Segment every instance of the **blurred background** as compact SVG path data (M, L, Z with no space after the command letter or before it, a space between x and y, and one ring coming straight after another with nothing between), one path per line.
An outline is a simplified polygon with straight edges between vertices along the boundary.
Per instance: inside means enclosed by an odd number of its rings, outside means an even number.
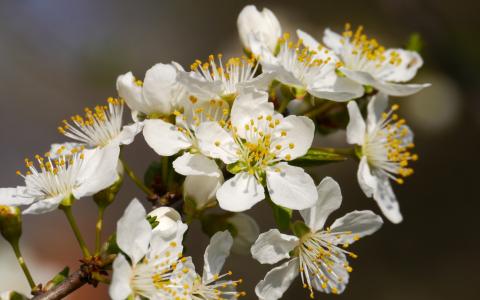
M293 33L300 27L320 39L325 26L341 31L345 22L365 26L368 33L388 47L404 46L412 32L420 33L424 42L422 53L425 64L414 81L432 83L432 87L412 97L399 100L401 111L416 134L416 150L421 159L414 165L416 174L396 189L405 221L399 225L386 224L378 234L363 239L351 248L360 257L351 263L354 269L347 291L339 296L316 294L320 299L453 299L480 299L478 213L480 202L474 187L478 180L480 133L480 70L479 6L477 1L402 0L342 1L139 1L64 1L60 0L24 1L0 0L0 187L15 186L23 182L14 172L23 168L23 159L46 151L51 143L63 141L56 129L61 120L116 95L115 82L118 75L131 70L139 79L154 63L174 60L187 67L196 59L204 59L210 54L241 55L241 48L236 29L236 17L246 3L269 8L279 17L284 31ZM67 265L76 268L81 254L66 222L59 211L44 215L24 217L24 235L21 243L36 280L43 283ZM352 209L378 209L372 200L364 197L356 181L356 163L351 161L313 170L317 182L326 175L334 177L341 185L344 197L343 206L332 219ZM255 299L253 288L269 269L244 256L231 255L226 266L244 280L243 288L248 292L246 299ZM28 287L10 249L2 239L0 243L0 290L15 289L26 292ZM121 195L107 213L105 234L115 231L115 222L131 198L143 196L127 178ZM126 153L127 159L140 175L156 157L140 135ZM82 230L92 246L96 208L89 198L75 204L74 210ZM187 244L200 270L207 240L195 222ZM108 299L105 285L96 289L86 285L68 299ZM263 232L274 224L268 206L260 203L251 213L259 220ZM299 280L292 285L283 299L309 299ZM327 137L319 137L317 143L326 146L342 145L345 133L339 132Z

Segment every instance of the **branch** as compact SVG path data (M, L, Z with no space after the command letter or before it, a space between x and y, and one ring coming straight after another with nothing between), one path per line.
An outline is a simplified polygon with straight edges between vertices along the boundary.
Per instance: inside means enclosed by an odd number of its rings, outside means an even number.
M83 270L80 269L71 274L71 275L62 282L56 286L49 290L32 298L32 300L56 300L61 299L65 297L79 288L83 286L87 282L84 279L86 275Z

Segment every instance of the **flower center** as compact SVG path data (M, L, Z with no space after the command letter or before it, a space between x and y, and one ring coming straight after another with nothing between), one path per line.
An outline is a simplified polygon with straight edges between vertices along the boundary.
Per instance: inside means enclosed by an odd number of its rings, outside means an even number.
M242 279L234 280L224 278L232 275L233 274L230 270L226 273L221 275L217 274L210 281L206 282L202 282L201 276L197 276L193 284L192 295L193 299L198 300L206 300L227 299L238 298L246 295L245 291L237 292L236 287L244 281Z
M206 80L210 82L216 82L220 81L222 84L222 97L226 97L232 94L237 94L237 84L248 82L254 79L258 66L254 59L250 59L245 56L230 58L224 66L222 62L223 54L218 54L217 56L218 66L213 55L209 55L208 62L203 62L197 59L191 66L191 70L193 71Z
M63 125L57 128L59 132L72 139L93 147L104 146L117 137L121 130L122 124L122 118L124 106L124 100L111 97L107 99L108 105L97 106L93 109L85 108L85 113L84 117L77 115L71 117L71 124L66 120L63 121Z
M409 128L405 124L405 119L399 119L398 115L394 113L399 108L399 104L394 104L388 112L384 113L375 128L367 133L362 151L367 158L369 164L377 169L377 170L400 184L404 182L404 178L413 174L413 169L409 167L409 162L418 160L418 155L410 153L414 146Z

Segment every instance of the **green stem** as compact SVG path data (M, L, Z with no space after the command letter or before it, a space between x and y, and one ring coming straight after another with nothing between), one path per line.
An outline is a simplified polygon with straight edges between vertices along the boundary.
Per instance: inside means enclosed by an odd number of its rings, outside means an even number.
M125 161L124 159L120 159L123 165L124 169L127 174L137 186L138 187L145 193L147 194L147 196L151 197L155 195L135 174Z
M14 252L18 262L23 271L31 289L34 289L36 285L30 272L21 253L19 245L19 241L17 238L17 240L11 243Z
M101 237L103 225L103 218L106 207L100 206L98 208L98 215L96 225L96 229L95 248L95 255L99 255L101 248Z
M329 101L329 102L319 105L308 111L303 115L310 118L313 118L324 113L328 111L336 105L337 103L333 101Z
M344 148L339 148L321 147L316 147L313 149L317 149L326 152L331 153L344 155L355 156L355 149L354 147Z
M72 213L72 211L71 206L60 206L60 209L63 210L72 229L81 249L83 254L85 258L89 258L92 256L91 255L81 234L75 219Z
M167 156L163 156L165 157L162 157L161 165L162 173L162 181L165 186L167 186L168 182L168 176L169 170L168 166L169 162L169 158Z

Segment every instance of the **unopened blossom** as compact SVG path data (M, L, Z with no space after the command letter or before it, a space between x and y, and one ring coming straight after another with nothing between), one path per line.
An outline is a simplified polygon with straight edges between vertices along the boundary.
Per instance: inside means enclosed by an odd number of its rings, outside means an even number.
M279 45L280 49L278 54L274 55L267 50L264 46L261 49L260 61L264 72L270 72L274 74L276 79L282 83L296 89L297 97L303 97L306 92L317 98L335 101L344 101L356 98L363 94L363 88L347 78L338 76L335 69L338 65L338 59L333 51L319 45L312 47L301 38L295 43L291 41L289 34L285 34L279 41Z
M178 82L177 71L182 67L175 63L169 64L158 63L148 70L145 75L144 81L136 79L131 72L121 75L117 79L117 90L120 97L125 101L132 111L132 115L135 121L152 118L152 119L170 115L176 109L182 106L182 102L186 99L186 92L183 86Z
M341 35L334 32L329 29L325 30L323 40L324 44L335 52L341 60L341 64L338 69L347 77L361 85L370 86L384 93L394 96L407 96L415 93L426 87L430 86L430 84L404 84L409 81L416 75L418 69L423 65L423 61L421 57L417 52L393 48L387 49L383 46L375 39L371 39L366 36L363 31L363 27L359 26L355 31L352 30L350 24L346 23L345 30ZM312 39L312 42L318 43Z
M85 116L77 115L71 117L70 121L64 120L62 126L58 127L60 133L80 144L91 148L98 147L104 147L110 145L124 145L132 143L136 134L141 130L140 125L135 123L127 126L122 126L122 120L124 108L124 100L111 97L107 99L107 105L96 105L93 109L85 108Z
M273 78L271 73L256 74L258 69L258 64L254 59L250 59L244 56L239 58L236 57L228 59L225 63L222 60L223 55L219 54L216 61L214 55L210 55L207 62L196 60L191 66L191 73L179 72L179 79L188 91L192 94L202 99L209 99L222 98L228 101L233 101L237 95L247 88L255 88L259 90L266 90L271 82Z
M287 162L305 154L312 144L314 133L314 123L306 117L292 116L285 117L274 112L273 104L268 101L268 93L252 90L239 96L232 106L230 123L226 127L222 127L218 122L204 122L197 128L196 133L199 147L204 154L210 157L222 160L225 164L235 164L236 175L224 183L218 190L216 194L220 207L230 211L243 211L248 209L265 198L264 185L268 188L269 196L275 204L294 209L303 209L312 205L316 198L315 186L313 180L302 168L290 166Z
M400 118L395 112L399 107L396 103L387 111L388 96L381 93L372 98L368 105L368 112L366 122L362 116L356 102L349 102L348 109L350 119L347 129L347 141L358 146L358 152L361 158L357 174L359 184L366 196L374 198L384 214L391 222L398 223L402 221L402 217L397 200L389 180L402 184L405 178L413 174L413 169L409 167L410 162L418 159L417 155L411 152L413 146L413 134L409 127L405 124L405 120Z
M195 204L195 208L197 211L201 211L205 209L216 205L216 193L219 187L220 188L224 181L223 174L220 172L218 177L214 176L198 175L188 175L185 179L183 186L183 194L184 198L193 201Z
M0 293L0 300L24 300L28 299L28 298L21 294L14 291L5 291Z
M257 47L251 45L252 42L259 43L267 48L272 53L274 53L276 49L278 40L282 34L281 26L274 13L267 8L263 8L261 12L253 5L248 5L243 8L238 17L237 21L237 25L241 41L246 49L253 52L256 56L261 54L256 51Z
M116 237L118 246L123 252L118 255L113 264L113 271L112 282L109 289L109 295L114 300L123 300L129 297L136 299L146 298L156 300L173 299L169 287L178 265L182 260L182 239L187 226L179 220L171 224L175 231L168 235L164 234L165 230L155 231L147 220L146 210L135 198L126 209L122 217L118 220ZM128 256L129 262L124 255Z
M205 251L204 258L204 266L202 276L195 271L195 267L190 257L188 257L178 265L178 269L177 273L181 273L176 278L172 280L172 294L177 296L180 299L203 300L231 299L233 300L245 295L245 292L237 292L237 287L242 281L242 279L234 280L229 278L234 274L230 271L221 274L222 269L227 257L229 256L233 241L232 237L228 231L222 231L213 235L208 246Z
M308 209L300 211L305 224L306 231L299 237L280 233L276 228L261 234L251 249L253 257L263 264L274 264L284 259L289 260L268 272L263 280L257 284L255 291L259 299L272 300L280 299L296 277L300 275L304 287L310 291L310 297L314 298L314 290L326 293L338 294L344 291L349 280L349 273L353 270L347 259L348 256L356 258L355 254L344 249L357 240L378 230L383 223L381 218L370 211L354 211L334 221L330 227L324 228L325 221L330 214L340 207L342 199L340 187L332 178L327 177L318 185L318 199L315 205Z
M92 195L114 183L118 177L117 172L117 167L119 152L119 147L107 146L108 147L89 149L75 148L70 152L63 152L55 158L51 157L50 153L46 153L45 157L36 154L34 161L25 158L26 172L17 171L17 174L24 178L26 186L19 186L15 188L0 189L0 194L7 196L0 198L0 205L8 205L15 206L28 205L29 207L22 212L26 214L39 214L48 212L57 208L63 200L76 199Z
M202 175L220 177L221 173L215 161L205 156L199 147L197 135L197 130L201 123L216 121L221 124L225 124L228 117L229 109L228 103L220 99L214 99L207 101L199 101L198 98L192 96L190 99L190 104L185 106L185 112L174 111L175 119L175 125L160 119L149 120L145 124L143 134L148 145L158 154L162 156L171 156L183 151L183 154L173 162L173 167L179 174L186 175Z

